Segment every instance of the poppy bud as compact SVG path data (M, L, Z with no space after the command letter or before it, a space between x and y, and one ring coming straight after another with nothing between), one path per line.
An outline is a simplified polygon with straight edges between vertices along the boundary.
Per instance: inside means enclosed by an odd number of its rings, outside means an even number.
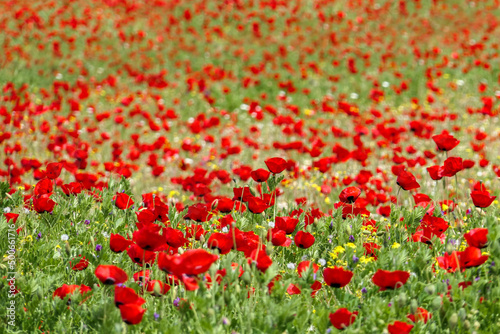
M465 329L468 330L470 330L471 326L470 322L469 320L465 320L463 324Z
M156 283L154 285L153 291L155 296L159 296L163 295L163 292L160 284Z
M465 310L464 308L460 308L458 312L458 314L459 318L463 321L465 320L467 315Z
M399 308L403 308L406 305L407 301L407 297L405 293L403 292L401 293L400 293L397 301Z
M92 235L90 238L90 241L92 245L92 249L95 249L95 241Z
M310 233L312 232L312 228L311 225L309 225L306 227L306 231Z
M380 230L376 232L377 236L382 236L386 233L385 232L384 230Z
M435 286L431 284L430 284L428 285L424 288L424 290L425 292L430 295L434 294L436 290Z
M236 285L236 286L235 290L238 295L241 291L241 289L239 285Z
M270 247L266 247L266 254L269 256L271 256L273 252L272 246Z
M250 284L251 282L251 277L248 271L245 271L241 278L242 278L242 279L246 284Z
M209 308L207 311L208 315L212 317L215 315L215 312L213 308Z
M448 324L451 330L455 329L458 323L458 317L457 313L453 313L450 317L448 321Z
M410 303L410 310L411 314L415 314L417 310L418 306L418 304L416 300L414 299L412 299Z
M433 309L437 311L438 310L442 307L441 306L442 301L441 296L440 298L439 296L434 298L431 304Z
M69 242L66 241L65 244L65 251L68 256L70 256L71 251L71 247L69 243Z
M449 243L448 243L446 247L446 251L449 255L450 254L455 250L453 245Z
M346 231L348 235L352 235L352 229L350 225L347 225L346 227Z
M370 235L371 233L371 232L367 230L363 230L362 233L366 235Z

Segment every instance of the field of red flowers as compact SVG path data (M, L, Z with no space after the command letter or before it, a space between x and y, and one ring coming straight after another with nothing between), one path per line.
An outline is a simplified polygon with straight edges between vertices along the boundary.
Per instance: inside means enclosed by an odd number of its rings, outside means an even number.
M500 333L500 325L500 119L500 0L211 0L8 0L0 2L0 208L0 246L1 328L10 333L400 333Z

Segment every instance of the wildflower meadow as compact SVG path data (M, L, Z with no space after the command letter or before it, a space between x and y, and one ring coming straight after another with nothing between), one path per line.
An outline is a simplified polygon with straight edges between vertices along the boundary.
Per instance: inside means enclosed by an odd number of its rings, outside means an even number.
M0 1L0 222L0 333L373 333L500 333L500 0L490 0L20 0Z

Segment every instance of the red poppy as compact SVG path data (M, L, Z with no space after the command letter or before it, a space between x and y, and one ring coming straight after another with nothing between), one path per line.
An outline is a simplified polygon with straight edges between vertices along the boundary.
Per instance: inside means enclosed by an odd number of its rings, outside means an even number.
M275 227L283 231L287 234L292 234L295 229L298 223L299 223L299 219L290 217L276 217L275 220Z
M413 322L422 321L426 324L428 320L432 318L432 314L430 313L425 309L420 307L418 307L415 313L416 314L411 314L407 315L407 318Z
M123 283L129 279L125 271L118 267L113 265L100 265L96 268L95 273L96 277L104 284L109 285L113 285Z
M149 270L141 270L133 275L133 280L136 282L146 282L149 280L151 273L151 271Z
M488 243L487 234L488 236L488 229L486 228L476 228L471 230L469 230L471 231L465 234L464 235L464 239L465 238L469 246L475 247L480 249L486 247Z
M295 244L300 248L306 249L310 247L314 244L315 240L315 238L311 233L302 231L298 231L294 239Z
M428 167L427 170L429 174L432 179L437 181L442 179L442 172L444 168L436 165L434 166Z
M87 268L89 264L89 261L84 257L80 259L78 263L77 263L73 266L72 266L72 270L79 271L83 270ZM71 262L70 261L70 266L72 265Z
M254 249L251 254L249 258L249 263L255 263L258 270L262 272L264 272L271 266L273 262L271 258L269 257L264 249Z
M202 225L194 224L192 225L187 227L186 230L186 237L189 238L195 238L195 240L199 241L201 237L207 233L208 232L204 230Z
M189 240L185 238L183 234L180 230L169 227L165 228L163 228L163 235L165 235L167 245L171 247L175 249L176 249L185 245L189 243Z
M487 261L489 257L488 255L482 255L481 250L478 248L469 246L465 250L460 252L454 251L451 254L445 253L443 257L437 257L437 260L440 267L449 271L449 272L453 272L460 268L463 272L467 268L479 266Z
M34 192L34 196L50 195L53 191L53 182L49 179L46 178L41 180L35 185Z
M280 246L284 244L287 238L286 237L286 233L278 228L268 229L267 239L275 246Z
M353 203L357 200L361 193L361 190L356 187L352 186L346 188L342 190L339 196L339 200L344 203Z
M296 295L301 293L301 290L297 285L290 283L286 290L287 294L292 295Z
M270 172L264 169L258 169L251 172L251 176L254 181L257 182L261 183L262 182L266 182L268 179L270 175Z
M140 247L145 250L154 251L166 244L166 237L160 234L161 228L159 225L153 224L149 224L142 228L143 229L138 230L133 233L133 241Z
M331 268L326 268L323 272L323 276L325 283L331 287L336 288L341 288L347 285L351 280L353 276L353 272L346 270L341 267L335 267Z
M50 163L47 165L46 172L46 177L49 179L55 179L59 177L62 169L62 163Z
M266 159L265 163L270 172L274 174L278 174L280 173L287 168L287 162L285 159L277 157Z
M402 287L407 281L410 276L410 273L405 271L389 271L378 269L374 276L372 278L372 282L380 288L379 292L388 289L396 289Z
M128 324L131 325L139 324L142 320L144 314L146 310L141 307L140 305L134 304L127 304L123 305L120 305L119 307L121 315L123 321Z
M219 211L223 213L229 213L233 210L234 206L234 202L233 200L226 197L222 197L224 198L217 199L217 206L216 206Z
M485 208L489 207L496 198L496 196L490 196L489 192L487 191L473 191L471 194L472 201L475 206L481 208Z
M152 251L145 250L136 244L132 244L127 250L127 254L132 261L142 267L144 263L146 266L151 266L154 262L156 258L156 253Z
M255 214L259 214L265 211L269 206L265 201L257 197L250 197L248 201L248 207L249 211Z
M15 224L19 216L19 214L11 213L4 213L4 215L8 223L11 221L12 221L11 224Z
M76 195L82 192L82 184L79 182L72 182L70 183L61 185L61 188L65 195L69 196L70 195Z
M91 291L91 288L85 285L69 285L63 284L63 285L55 290L53 294L53 298L58 297L62 299L64 299L67 295L71 295L72 294L76 291L78 290L79 291L81 295L83 295L88 292Z
M445 177L452 177L456 175L459 171L463 170L463 167L462 158L458 157L450 157L445 160L444 165L442 170L440 170L440 176Z
M161 281L157 280L148 280L146 284L146 290L147 292L152 294L157 297L161 297L161 296L166 294L171 288L171 286Z
M133 204L134 206L134 202L130 196L124 193L119 193L118 191L114 197L113 196L113 200L115 203L116 207L117 207L122 210L123 210L130 208Z
M189 250L180 255L181 259L182 274L191 275L198 275L204 273L209 270L211 266L218 258L218 256L210 253L202 249L192 249L194 250Z
M142 298L138 296L134 289L126 287L122 287L118 286L115 285L115 289L114 294L115 292L114 300L116 307L119 307L120 305L131 304L143 305L146 301Z
M232 234L216 232L211 234L207 242L208 247L211 249L218 249L221 255L222 254L226 254L230 252L233 247L233 238Z
M313 263L312 262L312 266L310 261L301 261L297 267L297 270L299 277L302 277L302 274L308 271L308 269L312 267L312 272L315 273L319 270L319 266L317 264Z
M112 251L116 253L120 253L126 250L133 242L129 240L118 234L114 234L112 233L110 237L110 248Z
M329 314L329 318L332 325L337 329L342 330L353 324L357 317L359 313L358 311L351 312L346 308L341 308L336 311L337 312L331 313Z
M211 208L212 207L208 204L198 203L192 205L188 207L188 212L184 218L186 219L190 219L199 222L204 222L208 221L212 218L213 214L210 212Z
M381 246L375 243L371 242L372 243L364 243L363 246L365 249L364 255L374 257L376 260L378 257L378 251L381 247Z
M402 188L405 190L409 190L416 189L420 187L419 183L416 181L415 176L411 173L407 171L402 171L398 176L397 180L397 184Z
M460 143L460 141L455 138L447 133L445 132L444 132L439 135L434 135L432 138L436 144L439 151L450 151Z
M38 196L33 198L33 207L34 209L37 213L52 212L56 204L49 196L50 195L41 195L43 196Z
M409 324L401 321L396 321L393 323L388 325L388 330L390 334L406 334L410 333L410 332L414 326L414 325Z

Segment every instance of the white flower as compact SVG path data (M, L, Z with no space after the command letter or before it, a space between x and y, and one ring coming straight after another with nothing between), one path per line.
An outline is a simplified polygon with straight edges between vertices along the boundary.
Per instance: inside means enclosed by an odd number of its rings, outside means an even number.
M288 263L287 266L289 269L295 269L295 264L293 263Z
M4 213L10 213L11 212L11 208L9 207L5 207L3 210Z
M70 237L66 234L62 234L64 235L61 235L61 240L63 241L67 241L69 238Z
M303 255L302 257L302 261L306 261L308 258L308 256L307 255Z
M222 228L222 232L225 233L227 233L229 231L227 226L226 226Z
M324 266L326 264L326 260L322 258L320 259L319 259L318 263L322 266Z
M275 222L269 222L268 225L269 227L274 228L275 226Z
M464 80L457 80L456 83L458 86L463 86L465 84Z
M351 93L350 96L351 99L358 99L359 95L356 93Z
M384 81L382 84L383 87L385 88L389 87L390 84L388 83L390 82Z
M105 238L109 238L109 236L107 232L103 231L102 234Z

